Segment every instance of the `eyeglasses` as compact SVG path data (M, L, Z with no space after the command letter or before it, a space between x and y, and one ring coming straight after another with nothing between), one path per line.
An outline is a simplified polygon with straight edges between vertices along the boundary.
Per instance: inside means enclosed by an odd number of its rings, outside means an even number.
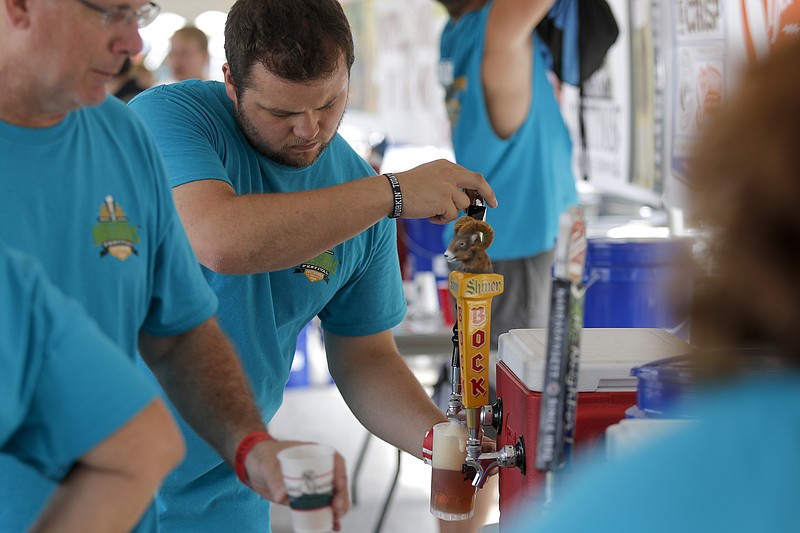
M139 29L145 27L155 20L160 11L160 6L151 2L135 10L127 6L118 6L110 8L105 8L95 4L87 0L76 0L87 7L101 14L101 24L106 27L115 26L125 26L129 25L135 21Z

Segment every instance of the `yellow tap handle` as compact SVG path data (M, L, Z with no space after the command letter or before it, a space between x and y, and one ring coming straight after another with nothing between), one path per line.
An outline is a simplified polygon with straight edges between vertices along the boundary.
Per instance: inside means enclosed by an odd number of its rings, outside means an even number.
M502 293L504 289L504 277L499 274L479 274L459 272L450 272L449 277L449 290L456 300L457 306L457 324L458 328L462 391L462 402L465 408L480 407L489 403L489 360L491 313L491 302L494 296Z

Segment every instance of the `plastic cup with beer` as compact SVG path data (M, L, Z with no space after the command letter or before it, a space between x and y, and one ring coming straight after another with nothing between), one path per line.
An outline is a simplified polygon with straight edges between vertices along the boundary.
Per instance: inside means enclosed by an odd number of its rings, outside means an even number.
M433 443L430 512L438 518L449 521L465 520L473 516L476 489L472 484L472 477L465 467L466 455L467 428L465 423L457 420L436 424L433 429Z
M333 530L333 511L332 507L334 458L334 449L318 444L305 444L284 449L277 454L290 502L292 527L296 533L327 533Z

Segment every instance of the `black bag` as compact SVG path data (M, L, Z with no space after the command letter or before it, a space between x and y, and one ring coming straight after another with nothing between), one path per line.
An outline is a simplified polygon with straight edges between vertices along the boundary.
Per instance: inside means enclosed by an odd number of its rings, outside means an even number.
M580 143L582 148L580 166L583 180L589 180L589 165L584 117L584 96L583 83L601 67L609 50L619 36L619 28L607 0L572 0L577 2L577 58L565 58L563 52L563 44L566 32L567 38L575 39L575 28L563 28L554 17L546 16L535 29L551 52L554 74L563 82L579 86L580 91L579 112L578 110ZM578 79L565 79L564 66L570 64L570 76L575 72L574 61L578 62Z
M578 5L578 51L579 77L578 84L582 83L601 67L608 51L619 36L619 28L609 5L605 0L576 0ZM553 71L559 79L566 82L575 84L575 80L565 80L563 76L563 67L565 60L574 60L574 58L563 58L563 52L564 28L560 27L554 19L546 16L535 29L550 50L553 57Z

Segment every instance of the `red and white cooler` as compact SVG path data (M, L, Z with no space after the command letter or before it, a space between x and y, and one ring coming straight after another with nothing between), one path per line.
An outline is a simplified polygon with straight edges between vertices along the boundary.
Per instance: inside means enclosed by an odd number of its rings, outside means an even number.
M636 403L636 378L631 375L631 368L657 360L688 353L689 345L680 338L661 329L624 328L620 329L589 328L582 330L578 383L578 402L574 444L577 455L593 446L602 445L605 429L626 417L624 411ZM496 396L502 400L502 426L497 438L498 449L507 444L515 445L522 436L525 449L525 474L519 468L501 468L499 472L500 508L500 525L502 530L504 514L513 513L515 507L543 487L544 473L535 470L535 457L547 340L547 329L519 329L500 335L496 373Z

